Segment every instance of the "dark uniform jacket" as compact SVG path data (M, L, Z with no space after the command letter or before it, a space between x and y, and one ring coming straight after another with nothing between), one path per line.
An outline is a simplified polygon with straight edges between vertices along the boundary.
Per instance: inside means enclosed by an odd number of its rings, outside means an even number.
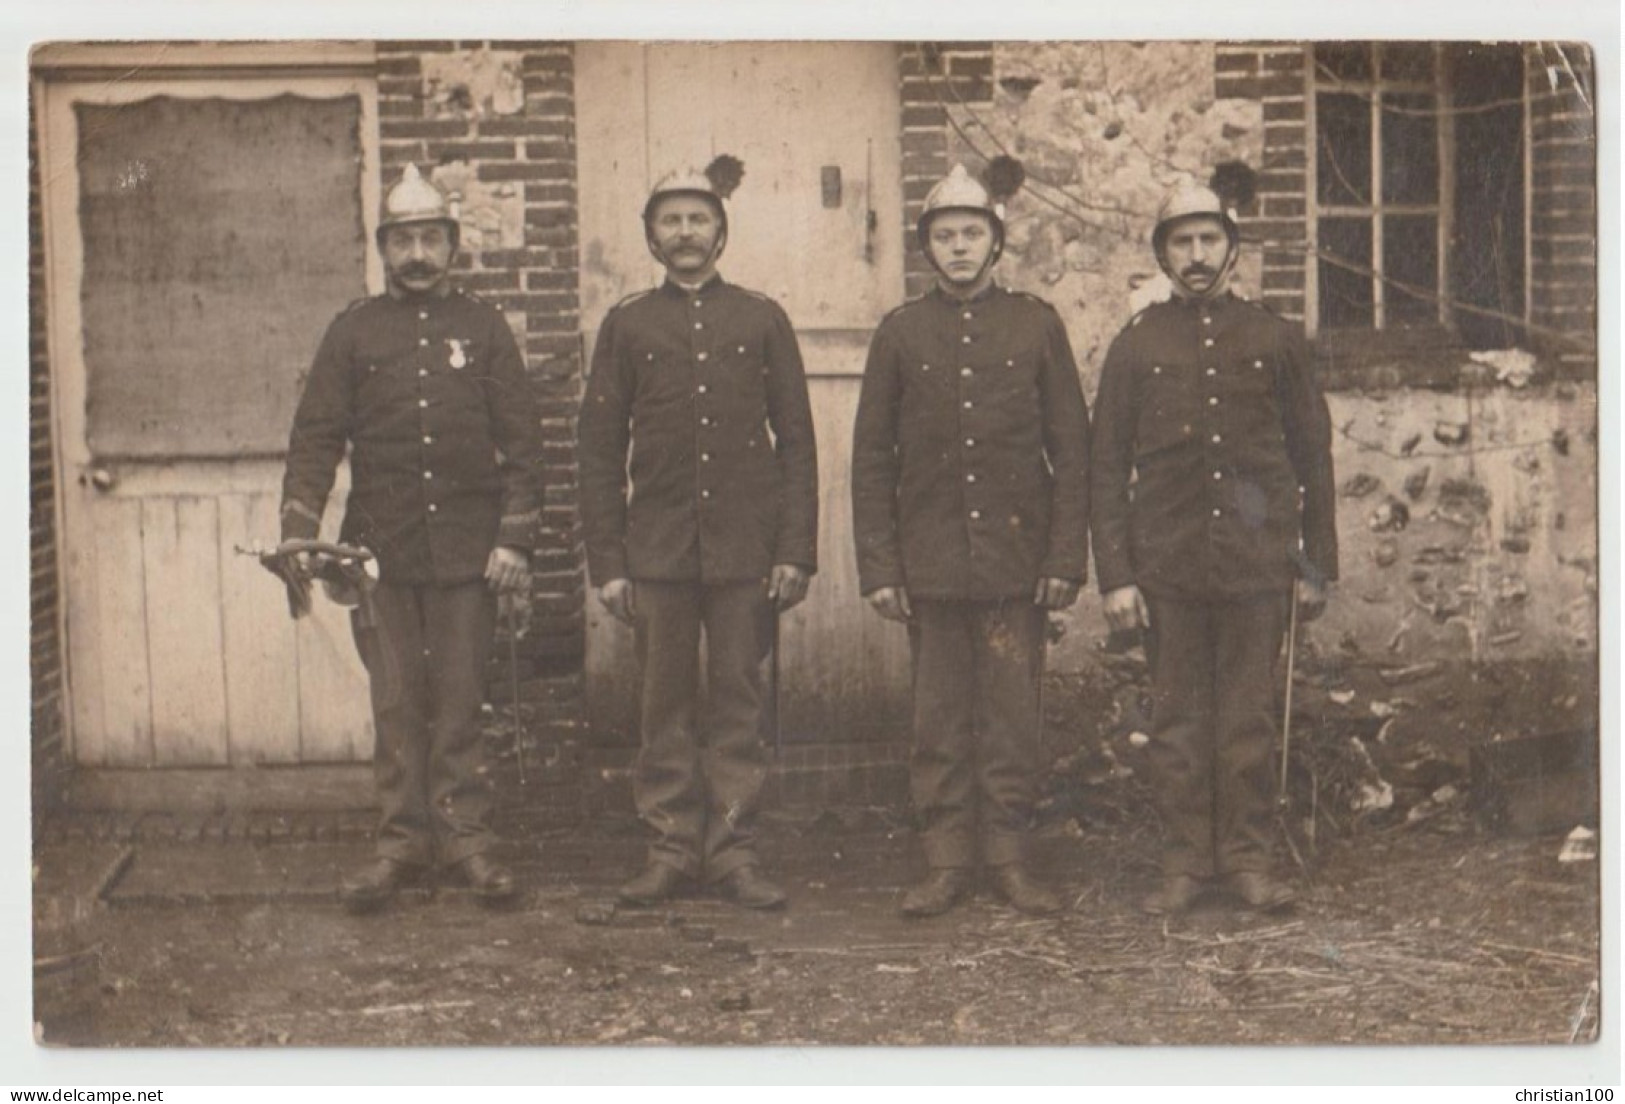
M1102 593L1127 585L1170 598L1220 600L1286 589L1301 574L1335 580L1338 569L1329 414L1302 332L1259 306L1225 294L1209 302L1177 299L1146 308L1119 334L1108 351L1096 400L1091 475L1096 568Z
M691 293L670 282L622 301L607 314L599 332L579 421L580 502L589 572L595 586L620 578L712 583L765 578L774 564L791 564L815 571L818 515L816 446L809 397L799 349L788 316L773 300L715 278Z
M404 584L447 584L479 580L496 544L531 551L539 539L541 446L537 411L524 376L520 354L504 317L492 307L460 291L440 296L397 298L386 294L358 301L334 320L321 343L295 415L283 487L282 530L283 539L315 537L340 458L349 444L352 483L339 539L374 550L382 580Z
M1040 299L994 286L967 303L936 290L904 305L885 317L873 338L862 384L854 436L852 483L855 536L861 591L905 585L913 598L988 600L1031 596L1038 578L1085 579L1087 556L1089 418L1064 325L1055 310Z

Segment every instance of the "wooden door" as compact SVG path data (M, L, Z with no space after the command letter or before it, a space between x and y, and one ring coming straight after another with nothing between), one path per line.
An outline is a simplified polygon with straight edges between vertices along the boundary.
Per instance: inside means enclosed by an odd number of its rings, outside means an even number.
M275 544L282 459L298 389L324 327L346 303L381 284L368 244L376 194L374 95L365 77L327 74L263 76L192 69L168 78L161 66L130 69L114 81L44 75L38 84L54 417L57 431L72 754L82 767L208 766L347 761L370 757L372 740L366 686L343 610L318 599L315 616L293 623L280 584L237 548ZM335 530L342 485L326 526Z
M794 322L809 374L820 466L820 569L807 602L785 617L781 630L781 710L786 741L817 742L896 737L903 731L908 681L905 636L868 611L858 592L852 542L849 480L851 427L868 340L881 316L901 301L904 286L898 75L895 45L882 43L759 43L685 44L582 43L576 56L582 257L582 316L590 347L605 312L624 296L659 283L661 271L646 249L640 214L649 189L661 176L729 152L744 161L744 181L729 203L730 238L720 267L725 279L776 298ZM588 597L588 696L594 726L628 734L636 732L631 635L616 624Z

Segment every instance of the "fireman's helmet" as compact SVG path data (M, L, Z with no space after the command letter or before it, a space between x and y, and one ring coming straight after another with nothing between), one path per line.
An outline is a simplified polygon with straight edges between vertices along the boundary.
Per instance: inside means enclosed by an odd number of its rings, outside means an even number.
M928 242L930 225L937 215L952 211L974 212L983 215L989 220L994 237L994 248L989 260L990 265L1000 257L1004 243L1003 205L994 203L987 187L969 174L963 164L957 164L947 177L937 183L927 194L922 211L916 223L916 237L919 248L929 256Z
M428 222L440 222L448 225L454 249L457 245L459 234L459 222L451 201L439 187L422 177L415 165L407 164L400 180L385 196L377 230L377 239L381 246L389 229L396 226Z
M1159 208L1152 240L1153 249L1159 263L1166 270L1164 251L1167 236L1175 225L1187 219L1200 217L1217 219L1221 224L1229 242L1227 257L1221 269L1221 276L1226 276L1233 267L1239 251L1240 239L1239 229L1218 195L1209 188L1190 183L1174 189L1164 199ZM1169 276L1178 279L1172 272Z

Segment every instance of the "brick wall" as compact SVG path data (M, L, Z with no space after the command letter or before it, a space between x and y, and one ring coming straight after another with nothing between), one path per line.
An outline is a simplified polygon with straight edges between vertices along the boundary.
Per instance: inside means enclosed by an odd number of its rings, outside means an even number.
M1531 168L1530 284L1531 322L1576 336L1596 334L1596 139L1596 84L1591 53L1584 45L1547 43L1528 47L1526 69L1530 106ZM1569 368L1587 376L1596 371L1596 354L1570 344L1548 342L1547 352Z
M64 751L62 640L59 631L59 604L53 435L47 343L42 207L35 122L31 98L28 138L29 186L30 371L29 376L30 454L30 600L31 734L32 792L37 812L53 804L60 796L60 785L66 762Z
M932 268L915 245L914 229L928 191L950 170L948 105L990 106L993 98L991 42L958 42L946 44L932 43L900 43L900 57L903 193L905 208L904 228L905 286L907 296L914 297L929 291L934 279Z
M573 47L566 42L379 42L378 77L381 158L386 189L409 162L459 196L463 234L456 280L503 310L524 351L526 368L542 406L546 490L543 535L533 563L534 585L518 639L518 666L531 771L562 783L572 777L570 732L582 722L581 670L584 635L584 581L576 505L575 417L583 380L579 309ZM491 698L505 713L510 695L506 625L500 637Z
M1243 238L1262 247L1261 300L1281 315L1301 320L1305 314L1307 224L1306 47L1292 44L1219 44L1215 51L1215 96L1259 101L1263 107L1264 147L1257 179L1257 194L1252 204L1238 212Z

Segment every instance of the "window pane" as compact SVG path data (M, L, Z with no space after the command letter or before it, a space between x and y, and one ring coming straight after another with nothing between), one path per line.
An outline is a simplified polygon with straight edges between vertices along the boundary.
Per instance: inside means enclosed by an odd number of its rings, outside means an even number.
M1398 283L1424 291L1437 293L1438 241L1436 216L1430 215L1390 215L1383 218L1384 262L1385 274ZM1406 292L1392 282L1385 282L1385 321L1390 325L1437 321L1438 307L1435 299Z
M1383 195L1384 203L1435 204L1438 199L1438 158L1436 97L1430 94L1416 93L1389 93L1382 96L1381 124Z
M1367 205L1371 204L1371 122L1369 102L1365 95L1326 93L1316 95L1316 124L1318 132L1317 169L1317 198L1322 204Z
M1374 318L1372 278L1367 274L1372 268L1372 224L1368 218L1324 218L1319 220L1319 311L1321 325L1327 328L1373 326ZM1354 270L1328 259L1328 255L1353 264Z
M1367 43L1320 43L1315 46L1316 77L1325 80L1369 80L1373 76L1372 45Z
M1434 80L1435 64L1434 46L1424 43L1386 43L1381 46L1381 61L1382 77L1385 81L1400 82L1416 82L1432 85Z

